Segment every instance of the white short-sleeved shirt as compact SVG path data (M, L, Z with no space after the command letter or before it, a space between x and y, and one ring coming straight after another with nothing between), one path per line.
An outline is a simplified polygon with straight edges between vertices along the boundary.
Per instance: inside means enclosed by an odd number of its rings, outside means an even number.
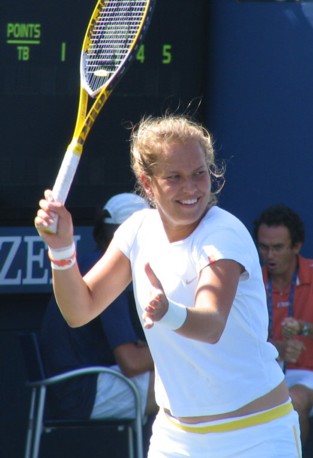
M194 298L199 274L202 269L211 263L222 259L231 259L241 264L245 270L240 279L236 295L223 333L219 341L215 344L206 343L183 337L159 323L155 323L153 328L145 331L147 339L156 366L156 398L160 407L167 408L177 417L210 415L219 414L235 410L272 390L283 380L284 376L276 361L278 355L274 346L267 342L268 332L268 317L265 293L257 251L248 230L237 218L216 206L210 209L190 236L179 242L169 243L157 210L148 209L138 212L120 226L115 235L114 242L129 259L131 263L134 291L139 317L149 300L150 284L143 267L148 261L161 282L169 301L183 304L188 307L194 307Z

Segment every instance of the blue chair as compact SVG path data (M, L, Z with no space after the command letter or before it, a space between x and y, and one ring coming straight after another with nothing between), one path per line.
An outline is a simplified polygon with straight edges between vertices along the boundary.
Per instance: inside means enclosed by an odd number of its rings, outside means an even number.
M37 335L33 332L20 334L20 341L25 363L27 375L26 385L32 389L29 414L25 453L25 458L38 458L42 434L58 429L99 427L108 428L114 427L119 431L127 430L128 444L128 458L143 458L143 430L142 426L143 422L141 411L141 399L136 385L129 379L122 374L109 368L95 366L71 371L55 376L47 378L45 374L44 368ZM44 415L46 400L46 391L48 386L59 383L74 377L77 377L93 373L106 373L111 374L124 381L126 385L130 388L133 395L136 408L136 419L113 419L109 418L101 419L46 419Z

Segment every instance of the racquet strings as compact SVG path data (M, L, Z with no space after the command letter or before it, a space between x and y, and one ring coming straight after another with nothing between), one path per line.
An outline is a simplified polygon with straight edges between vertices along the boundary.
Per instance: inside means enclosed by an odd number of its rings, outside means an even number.
M115 75L119 68L127 58L132 48L141 29L141 25L145 16L147 8L147 0L108 0L102 8L98 12L97 18L91 22L87 36L88 38L83 51L82 60L82 66L81 70L85 88L90 95L94 96L107 84L112 76Z

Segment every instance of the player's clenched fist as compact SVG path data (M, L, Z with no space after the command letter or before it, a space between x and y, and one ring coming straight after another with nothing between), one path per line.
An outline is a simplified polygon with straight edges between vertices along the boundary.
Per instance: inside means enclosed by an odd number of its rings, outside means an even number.
M46 190L44 194L44 198L39 201L39 207L34 222L36 228L39 234L46 243L52 248L60 248L71 244L73 240L73 226L71 214L66 209L63 204L54 200L51 190ZM58 226L56 235L49 232L49 228L54 221L57 214L58 220Z

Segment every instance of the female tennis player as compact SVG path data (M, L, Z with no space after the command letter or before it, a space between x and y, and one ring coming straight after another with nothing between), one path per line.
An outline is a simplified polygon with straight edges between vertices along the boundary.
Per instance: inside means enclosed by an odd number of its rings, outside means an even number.
M133 281L137 306L156 367L156 398L160 409L154 425L148 458L180 458L188 456L194 458L299 458L301 454L298 418L292 406L282 372L277 362L277 351L268 341L268 319L266 301L257 251L247 230L239 220L216 205L216 193L212 191L217 175L211 137L205 128L185 117L167 115L162 118L145 118L132 133L131 162L139 186L153 208L137 212L119 227L109 248L94 268L82 278L77 267L71 215L61 203L54 200L51 191L46 191L35 219L36 228L49 247L48 253L51 261L55 294L60 308L70 326L80 326L91 320L100 313ZM46 230L52 222L54 212L59 216L58 234L49 234Z

